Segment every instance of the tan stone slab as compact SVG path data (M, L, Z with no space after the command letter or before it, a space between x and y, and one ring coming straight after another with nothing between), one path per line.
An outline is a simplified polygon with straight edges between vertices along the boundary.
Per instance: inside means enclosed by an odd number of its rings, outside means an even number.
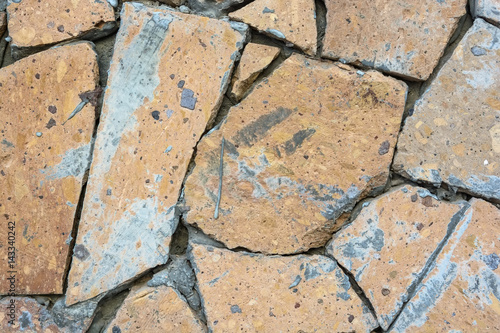
M327 247L327 252L352 273L361 288L369 299L374 308L381 327L387 330L409 295L409 291L423 273L431 256L448 233L460 220L468 206L465 202L458 204L437 201L426 189L409 186L404 186L381 196L370 202L350 225L334 235Z
M280 54L280 48L261 44L249 43L245 48L239 63L232 78L230 95L234 100L239 101L251 86L263 70L268 67L271 62Z
M473 199L470 207L438 257L433 269L417 291L416 295L407 305L394 325L392 332L500 332L500 238L500 209L482 200Z
M194 314L181 295L176 292L173 288L162 286L155 288L140 285L133 288L118 311L115 318L108 326L106 332L112 333L121 332L171 332L186 333L205 332L205 326Z
M9 271L15 271L16 294L59 294L63 292L63 278L66 268L73 224L85 172L89 166L91 153L90 143L95 122L95 105L82 102L81 94L95 89L98 83L98 71L96 55L88 42L47 50L0 69L0 123L0 218L4 227L0 229L0 247L5 251L0 260L0 270L7 276ZM5 278L0 280L0 294L8 294L11 285ZM7 254L11 247L15 247L14 264ZM78 111L83 106L81 110L69 120L74 111Z
M474 24L463 38L452 55L422 97L417 101L413 115L407 119L398 143L398 150L393 167L395 171L415 180L426 181L438 186L443 182L461 190L489 198L500 199L500 30L480 19L476 19Z
M317 32L315 16L315 4L314 0L277 0L273 1L263 0L256 0L242 8L229 14L229 18L244 22L264 33L277 39L292 43L308 54L312 55L316 54L317 42Z
M171 237L178 223L176 205L186 170L195 146L210 120L214 118L228 85L232 68L245 39L246 27L241 24L233 25L225 21L148 7L137 3L126 3L123 8L121 26L116 41L92 165L69 278L67 303L71 304L93 297L128 281L148 269L167 262Z
M191 209L185 216L187 222L198 227L230 248L244 247L253 251L278 254L296 253L324 245L339 226L335 222L342 214L351 210L354 204L373 190L385 185L403 112L406 90L405 84L374 71L362 73L348 66L314 60L293 54L239 104L231 109L227 118L221 126L204 137L197 147L196 166L186 181L185 190L186 205ZM225 138L221 197L218 218L214 218L219 190L221 147L222 136Z
M204 306L208 327L215 332L279 332L285 330L292 332L370 332L377 327L376 320L352 288L347 277L332 259L319 255L307 256L300 255L287 257L258 255L242 252L236 252L193 244L191 254Z
M0 38L1 38L6 30L7 26L7 17L5 12L0 12Z
M352 1L336 0L325 0L327 11L327 24L324 41L322 56L336 59L340 58L350 63L360 63L386 72L416 80L426 80L435 68L450 38L456 29L460 18L466 14L466 6L467 0L448 0L444 1L428 0L419 1L407 0L400 1L386 0L373 1L369 0L356 0Z
M500 25L500 0L470 0L471 12L474 17L480 17L493 23L493 24Z

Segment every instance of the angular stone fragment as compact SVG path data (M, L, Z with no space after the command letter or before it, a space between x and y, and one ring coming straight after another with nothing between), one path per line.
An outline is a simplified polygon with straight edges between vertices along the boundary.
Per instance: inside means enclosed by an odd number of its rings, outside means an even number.
M398 143L398 150L393 167L395 171L415 180L426 181L438 186L443 182L467 192L493 199L500 199L500 29L493 26L480 19L476 19L473 26L466 34L428 89L416 104L413 115L407 119Z
M6 30L7 24L7 20L6 13L4 12L0 12L0 38L1 38Z
M239 64L234 73L231 85L231 90L230 97L237 101L239 101L264 69L277 57L280 52L280 49L276 47L253 43L249 43L245 48Z
M68 259L72 229L85 171L89 168L92 132L95 124L95 105L82 101L82 94L95 90L98 82L98 71L96 55L90 43L80 43L51 49L21 60L0 70L0 179L0 218L3 226L0 230L0 248L5 251L0 260L0 269L7 278L9 271L16 271L15 294L59 294L63 292L63 279ZM10 287L9 281L4 278L0 280L0 294L8 294ZM15 255L7 254L15 247ZM75 110L81 110L69 120Z
M131 279L148 269L167 262L171 237L178 223L176 205L185 173L196 143L217 111L227 87L234 62L245 40L246 26L171 11L151 8L137 3L125 3L121 16L121 27L117 37L92 164L68 285L68 304L91 298Z
M351 272L373 306L382 329L387 330L404 303L408 298L410 292L427 267L429 260L438 247L440 243L460 220L468 206L466 202L455 204L437 201L426 189L409 186L404 186L381 196L370 202L350 225L334 235L332 240L327 247L327 253L335 258L340 264Z
M153 288L142 285L139 285L133 288L118 311L114 320L110 323L106 332L112 333L121 332L175 332L184 333L205 332L204 324L196 317L185 301L183 297L172 288L164 286Z
M246 0L187 0L187 3L190 8L197 13L202 13L200 14L206 15L210 17L220 17L227 14L228 12L232 10L232 7L242 4Z
M215 332L279 332L285 330L292 332L370 332L377 327L376 320L352 288L348 278L337 265L335 261L320 255L306 256L300 255L291 257L269 256L224 250L200 245L192 245L192 261L195 266L199 289L202 295L208 328Z
M334 230L340 227L334 223L342 214L350 211L355 203L371 192L386 184L390 165L404 107L406 88L405 84L374 71L362 73L348 66L308 59L299 55L292 55L239 104L231 109L227 118L221 126L204 137L197 147L196 166L186 181L185 192L186 205L191 209L185 216L187 222L197 226L232 249L241 246L254 251L277 254L296 253L324 245ZM222 137L225 137L222 177L220 167ZM216 209L219 181L222 181L220 208ZM218 218L213 218L218 211Z
M500 23L500 0L470 0L471 12L474 17L480 17L494 24L499 25Z
M393 332L500 332L500 238L500 210L494 206L482 200L472 199L471 205L442 250L433 266L432 270L416 291L416 296L411 299L404 309L393 327Z
M336 59L340 58L350 63L358 63L390 73L417 80L426 80L435 68L449 40L456 28L461 17L466 14L466 6L467 0L450 0L442 1L431 0L415 1L405 0L401 1L385 0L378 1L364 0L345 1L341 0L325 0L327 11L327 23L322 56Z
M264 33L277 39L292 43L307 53L313 55L316 53L317 41L317 31L315 17L315 4L314 0L277 0L273 1L263 0L256 0L236 11L229 14L229 18L244 22Z

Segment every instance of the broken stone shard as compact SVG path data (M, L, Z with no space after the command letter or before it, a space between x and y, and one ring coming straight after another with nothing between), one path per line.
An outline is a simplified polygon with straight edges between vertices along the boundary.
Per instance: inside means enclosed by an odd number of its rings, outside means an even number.
M215 332L279 332L285 328L289 331L298 332L370 332L377 327L376 320L352 288L348 278L337 265L335 261L320 255L305 256L301 255L289 257L257 255L249 253L232 251L192 244L191 258L197 278L209 329Z
M434 0L414 1L405 0L401 1L383 0L374 2L370 0L357 0L353 1L335 0L326 0L327 22L322 56L336 59L341 59L350 63L357 63L393 74L416 80L426 80L430 75L438 63L450 38L457 27L461 17L466 14L466 6L467 0L456 0L438 1Z
M0 268L7 278L8 271L15 271L15 294L61 294L63 290L63 280L68 260L73 224L85 173L90 164L92 131L95 123L95 106L86 103L74 119L63 124L81 101L80 94L96 89L99 74L96 56L90 43L80 43L51 49L23 59L0 70L0 117L2 121L0 128L0 214L3 226L0 230L0 247L6 251L0 260ZM4 277L0 282L0 294L8 294L11 283ZM7 249L15 247L15 254L7 256Z
M500 33L500 29L478 18L463 38L451 56L423 95L417 102L412 116L407 118L398 142L398 149L393 166L395 171L414 180L429 182L436 186L440 186L442 182L466 192L496 200L500 200Z
M246 28L239 24L234 27L229 22L148 7L135 3L125 3L121 16L121 26L117 36L96 144L68 284L67 303L71 304L91 298L127 282L148 269L167 262L171 237L178 223L176 205L185 173L195 145L218 109L228 85L232 68L245 39Z
M471 12L474 17L480 17L496 25L500 25L500 0L470 0Z
M256 29L274 38L295 44L306 53L312 55L316 54L317 42L317 36L315 4L314 0L278 0L274 1L262 0L256 0L242 8L229 14L230 18L247 23Z
M341 265L351 272L360 287L365 293L373 306L381 327L387 330L425 270L432 262L432 256L443 240L452 232L454 227L460 220L468 206L466 202L455 204L440 201L425 189L411 186L404 186L374 199L365 207L351 224L334 235L327 247L327 253L337 260Z
M500 262L500 241L498 237L500 233L500 209L480 199L473 199L470 207L465 213L433 265L431 271L418 288L415 295L404 308L393 327L392 332L500 332L500 270L497 266Z
M406 85L372 70L361 76L350 66L314 60L293 54L239 104L230 110L227 118L220 127L207 134L197 146L196 166L188 177L184 189L186 205L190 210L185 216L187 222L202 229L206 233L231 248L242 247L255 251L276 254L296 253L324 245L330 238L332 232L340 227L334 222L343 214L350 211L355 203L386 184L405 103ZM218 219L213 218L219 194L221 197ZM225 138L222 173L220 167L222 138ZM379 154L380 146L388 147L386 141L389 145L387 154ZM220 194L217 186L222 176L222 190Z

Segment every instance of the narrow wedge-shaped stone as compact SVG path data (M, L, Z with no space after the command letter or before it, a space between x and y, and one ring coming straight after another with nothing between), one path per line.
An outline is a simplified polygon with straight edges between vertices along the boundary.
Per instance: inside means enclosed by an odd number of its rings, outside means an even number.
M500 0L470 0L471 10L473 17L480 17L491 22L492 24L500 25Z

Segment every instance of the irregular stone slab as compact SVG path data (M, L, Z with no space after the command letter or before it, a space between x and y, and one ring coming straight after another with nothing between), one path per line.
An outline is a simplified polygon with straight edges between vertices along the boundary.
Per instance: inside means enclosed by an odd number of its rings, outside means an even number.
M500 232L500 210L494 206L482 200L473 199L470 207L447 242L432 268L431 272L418 289L415 296L406 306L393 327L392 332L500 332L500 240L498 236Z
M500 25L500 0L470 0L471 12L474 17L480 17L493 23L493 24Z
M194 314L185 301L183 297L172 288L164 286L153 288L142 285L133 288L118 311L114 320L110 323L106 332L112 333L121 332L181 332L183 333L198 332L202 333L206 331L205 326Z
M237 101L239 101L254 82L262 71L279 55L280 49L276 47L261 44L249 43L245 48L238 66L236 69L232 79L230 97Z
M395 171L413 180L426 181L438 187L443 182L467 192L493 199L500 199L500 30L480 19L476 19L473 25L466 34L428 89L415 105L413 116L408 117L398 143L398 150L393 167Z
M136 3L125 3L121 16L121 26L116 41L91 170L69 278L67 303L71 304L93 297L128 281L148 269L167 262L171 237L178 223L176 205L187 167L196 144L209 122L214 118L228 85L233 65L245 40L246 26L232 25L225 21L152 8Z
M460 220L468 206L466 202L455 204L439 201L425 189L411 186L404 186L381 196L370 202L350 225L334 235L327 247L327 253L335 258L340 264L351 272L375 309L379 323L383 329L387 330L426 268L430 264L429 260L445 237L452 232L454 227Z
M386 184L390 165L404 107L406 88L405 84L374 71L363 73L345 65L317 61L293 54L239 104L231 109L227 118L221 126L204 137L197 147L196 166L186 181L185 190L186 205L191 209L185 216L188 223L200 227L203 231L231 248L244 247L253 251L278 254L295 253L322 246L330 239L332 232L340 227L335 221L343 214L349 212L357 201ZM222 178L220 173L221 145L222 137L225 138ZM222 190L219 210L216 209L219 182L222 179ZM219 216L214 218L216 210Z
M263 0L256 0L242 8L229 14L230 18L247 23L256 29L274 38L292 43L310 55L316 54L317 42L317 31L315 17L315 4L314 0L277 0L273 1Z
M327 11L327 24L323 46L322 56L336 59L340 58L350 63L358 63L410 79L426 80L430 75L438 63L450 38L456 29L461 17L466 14L466 6L467 0L453 0L441 1L431 0L415 1L407 0L399 1L385 0L374 2L370 0L357 0L353 1L335 0L325 0Z
M10 271L15 271L15 294L59 294L63 292L63 280L68 260L72 229L85 173L90 163L92 133L95 123L95 104L85 102L87 93L95 90L98 83L98 71L96 55L90 43L80 43L47 50L0 69L0 117L2 121L0 127L0 212L0 218L4 227L0 229L0 246L5 252L0 261L0 268L5 276L11 277ZM9 294L10 282L5 278L0 280L0 294ZM15 255L6 255L14 247Z
M202 296L209 329L215 332L281 332L285 327L288 331L299 332L370 332L377 327L376 320L352 288L347 277L337 265L335 261L320 255L307 256L301 255L291 257L269 256L230 251L216 248L193 244L191 254L198 282L198 286Z

